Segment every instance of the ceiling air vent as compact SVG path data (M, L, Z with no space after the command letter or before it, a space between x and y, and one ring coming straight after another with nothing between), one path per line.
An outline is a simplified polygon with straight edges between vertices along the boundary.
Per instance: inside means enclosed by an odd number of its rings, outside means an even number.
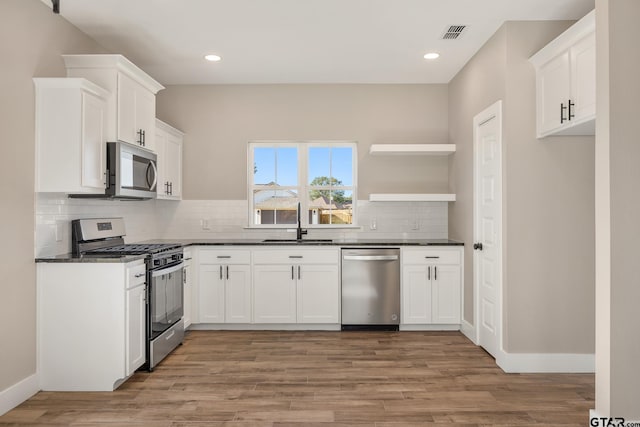
M463 31L465 30L466 26L464 25L450 25L445 31L442 37L442 39L447 40L454 40L460 37Z

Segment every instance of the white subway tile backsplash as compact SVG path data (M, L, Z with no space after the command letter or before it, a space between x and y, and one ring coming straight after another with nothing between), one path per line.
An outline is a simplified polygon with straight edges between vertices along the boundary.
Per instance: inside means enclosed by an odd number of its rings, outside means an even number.
M290 232L283 229L248 229L248 202L244 200L184 200L179 202L158 200L142 201L122 201L71 199L62 194L37 193L36 198L36 256L47 256L71 252L71 237L70 222L75 218L124 217L127 234L124 241L131 242L155 239L232 239L291 238ZM438 239L448 237L448 202L372 202L361 200L356 204L357 228L309 230L309 238L360 239ZM203 229L203 221L207 221L210 229ZM376 224L376 230L369 229L372 222Z

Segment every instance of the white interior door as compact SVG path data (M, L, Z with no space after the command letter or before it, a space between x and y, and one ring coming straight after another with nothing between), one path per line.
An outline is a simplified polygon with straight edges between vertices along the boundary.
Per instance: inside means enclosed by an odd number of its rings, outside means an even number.
M502 142L502 102L498 101L474 118L474 271L475 323L478 333L478 344L495 357L501 347L501 320L502 306L501 293L502 249Z

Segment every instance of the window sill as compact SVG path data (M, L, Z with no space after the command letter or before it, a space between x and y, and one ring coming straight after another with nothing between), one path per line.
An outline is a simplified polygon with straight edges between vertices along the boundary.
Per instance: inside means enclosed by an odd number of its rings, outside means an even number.
M361 226L353 225L327 225L325 226L303 226L302 228L305 230L316 230L333 229L331 230L340 229L350 229L361 230L362 228ZM242 229L251 230L286 230L291 232L295 232L296 228L287 227L281 226L263 226L246 226Z

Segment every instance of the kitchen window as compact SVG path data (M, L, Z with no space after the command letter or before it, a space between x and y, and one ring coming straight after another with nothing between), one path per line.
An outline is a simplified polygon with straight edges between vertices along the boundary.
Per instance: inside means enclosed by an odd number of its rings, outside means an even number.
M354 203L356 199L356 146L355 142L313 141L302 142L284 141L255 141L248 144L248 170L250 223L250 227L275 227L290 228L297 225L297 210L300 203L301 216L301 226L311 228L354 226Z

